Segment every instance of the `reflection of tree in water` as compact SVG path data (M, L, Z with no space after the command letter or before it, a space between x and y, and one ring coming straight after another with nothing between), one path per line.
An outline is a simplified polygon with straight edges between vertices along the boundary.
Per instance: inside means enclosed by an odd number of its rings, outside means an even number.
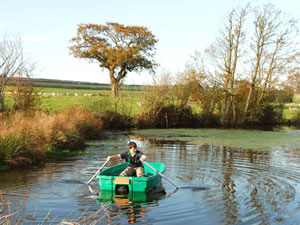
M216 193L216 198L221 197L224 209L224 224L237 224L243 219L252 217L259 221L269 224L274 220L279 221L284 221L285 212L289 210L290 204L294 204L293 208L297 207L294 202L295 200L296 191L292 184L294 177L299 177L299 171L287 171L286 166L287 160L289 164L290 169L292 165L300 171L299 162L300 155L299 150L292 150L276 152L272 151L259 151L228 147L224 146L206 145L194 145L184 141L174 139L170 140L155 138L139 137L141 141L145 141L149 146L162 148L159 152L151 152L155 158L167 162L168 172L171 177L181 180L184 185L191 182L193 185L204 184L212 184L220 187L220 193ZM295 183L299 183L296 179Z
M233 167L233 163L234 159L233 156L233 152L227 147L221 147L220 151L222 155L221 161L222 159L222 167L223 169L221 171L223 175L223 179L224 179L222 186L222 193L224 202L225 212L226 217L230 222L230 224L235 224L242 221L238 220L239 211L238 206L238 199L236 199L236 193L234 179L231 178L234 169Z

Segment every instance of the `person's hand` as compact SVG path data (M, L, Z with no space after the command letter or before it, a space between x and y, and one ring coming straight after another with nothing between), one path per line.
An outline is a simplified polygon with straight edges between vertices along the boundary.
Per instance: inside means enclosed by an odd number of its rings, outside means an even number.
M145 161L145 158L140 158L140 161L143 162Z
M107 161L110 161L112 157L110 156L108 156L107 159Z

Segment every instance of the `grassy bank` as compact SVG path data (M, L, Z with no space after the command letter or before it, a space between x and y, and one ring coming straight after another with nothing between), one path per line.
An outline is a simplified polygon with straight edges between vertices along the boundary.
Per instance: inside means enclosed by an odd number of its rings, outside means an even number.
M42 111L51 112L59 112L67 108L72 107L86 107L90 111L97 113L102 113L108 109L106 108L111 108L108 110L113 110L115 108L121 106L115 106L122 101L123 107L122 111L130 111L130 116L134 117L139 114L142 114L144 110L143 104L143 91L134 91L124 90L120 91L120 98L118 99L111 97L111 90L101 90L79 89L51 88L47 88L37 88L37 92L41 93L39 107ZM300 97L296 97L293 99L293 103L288 103L284 105L283 112L283 119L287 121L292 120L296 117L298 112L300 112ZM7 107L12 108L13 104L13 100L11 96L7 95L5 99ZM195 113L202 112L192 101L189 104Z
M72 107L55 114L50 114L40 111L35 112L33 115L26 115L20 112L12 113L8 115L3 115L0 119L0 125L2 129L0 131L0 165L12 167L18 167L41 164L45 161L47 152L68 150L70 151L83 150L85 146L85 141L89 138L96 138L102 129L103 125L102 120L92 113L88 112L85 108L81 107L74 108Z
M36 88L36 92L40 94L40 102L38 107L43 111L52 112L58 112L63 110L69 107L75 107L82 106L97 112L103 112L103 105L115 105L117 101L117 103L123 102L130 111L131 109L131 114L134 115L142 112L142 107L138 105L141 101L142 91L134 91L122 90L120 94L120 98L118 99L111 97L111 90L91 90L75 89L53 88ZM5 99L6 106L9 108L13 108L13 99L11 95L7 95ZM113 108L114 106L110 107Z
M72 89L62 88L36 88L36 92L39 93L39 104L37 105L34 113L26 114L16 111L14 107L13 97L8 94L5 99L7 108L10 109L8 114L3 114L0 118L0 125L2 129L0 131L0 168L26 166L34 164L43 163L47 157L54 157L59 158L78 154L73 152L79 150L84 150L86 140L93 138L97 138L102 129L143 128L175 128L184 127L188 128L211 127L220 127L220 116L218 112L210 114L203 113L200 106L193 101L188 101L186 105L182 106L168 94L162 99L163 92L158 92L155 94L148 92L141 88L142 91L132 90L120 90L120 98L112 98L110 90L77 89L74 85ZM292 103L286 104L283 109L283 122L295 123L300 122L300 117L299 108L300 98L294 98Z
M36 91L40 96L40 109L49 112L58 112L72 106L74 107L83 106L97 113L101 113L106 110L101 106L110 104L113 105L116 100L111 95L110 84L91 83L87 82L65 81L41 79L33 79L33 83ZM144 100L143 97L143 93L146 88L145 86L135 85L121 85L120 96L121 100L116 101L121 101L126 105L127 111L130 111L130 115L133 116L143 113L144 109L142 104ZM294 97L293 102L297 105L285 104L283 111L283 120L292 120L297 114L300 108L300 96ZM12 97L8 95L5 99L7 107L12 108L13 102ZM197 105L196 108L194 103L190 101L189 105L193 110L196 113L202 112ZM10 87L6 87L6 91L9 91Z

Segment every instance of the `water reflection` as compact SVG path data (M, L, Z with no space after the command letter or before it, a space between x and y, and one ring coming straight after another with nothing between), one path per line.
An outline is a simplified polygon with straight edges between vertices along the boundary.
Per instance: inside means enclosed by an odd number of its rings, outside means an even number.
M87 224L97 221L101 224L126 224L130 223L147 224L180 224L184 223L197 224L300 224L300 147L297 147L300 131L288 131L288 133L252 131L232 134L228 134L224 131L204 130L186 130L164 131L168 134L153 130L144 135L144 132L107 132L104 139L91 143L87 150L89 154L62 161L48 163L45 168L38 168L18 171L0 172L0 189L6 199L14 203L21 209L26 198L26 207L24 211L24 222L30 224L41 224L51 208L51 222L56 225L63 220L68 221L74 221L81 216L89 219ZM140 149L148 156L148 162L163 162L166 166L165 175L181 187L204 187L199 189L189 188L181 188L173 194L174 186L163 179L163 186L168 194L165 195L133 195L121 196L113 194L101 194L98 182L94 180L91 185L95 191L100 193L96 195L89 192L86 183L97 170L106 160L106 156L119 153L127 148L128 135L132 139L137 141ZM245 141L246 146L258 146L263 136L265 148L245 148L230 144L235 140L240 143ZM220 140L211 139L212 134ZM110 162L109 166L120 162ZM26 195L29 186L30 193ZM219 144L223 140L225 144Z
M120 215L124 215L128 217L128 223L132 224L139 222L147 222L147 212L151 212L151 208L158 206L158 201L164 198L165 195L161 188L154 190L149 193L133 192L126 195L118 194L111 192L100 192L97 201L100 205L103 204L109 204L110 206L108 217L108 222L112 224L115 220L118 221Z
M292 170L285 169L287 159L295 157L298 164L299 162L299 151L257 151L234 148L224 146L204 145L200 146L196 145L191 145L177 141L170 144L165 141L153 139L146 142L151 144L151 148L172 149L176 150L166 152L165 157L172 161L168 163L169 168L173 169L172 174L183 183L210 184L213 188L214 194L204 201L209 202L214 202L216 207L214 213L224 215L220 222L223 224L234 224L243 223L250 224L263 221L263 224L272 224L275 222L283 222L287 220L285 214L291 210L298 215L299 199L296 195L299 184L299 164ZM154 153L152 157L157 158L158 153Z

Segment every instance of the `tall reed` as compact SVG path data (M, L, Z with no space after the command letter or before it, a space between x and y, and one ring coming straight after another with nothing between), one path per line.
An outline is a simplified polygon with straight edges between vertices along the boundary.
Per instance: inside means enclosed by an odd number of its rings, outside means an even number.
M85 108L81 107L76 108L72 107L55 114L49 114L39 111L29 116L26 114L19 112L12 113L7 116L0 117L0 163L9 165L10 166L23 166L40 163L45 159L46 151L57 150L82 150L85 145L85 140L91 138L95 138L100 132L102 128L102 123L101 119L97 118L95 114L88 112Z

